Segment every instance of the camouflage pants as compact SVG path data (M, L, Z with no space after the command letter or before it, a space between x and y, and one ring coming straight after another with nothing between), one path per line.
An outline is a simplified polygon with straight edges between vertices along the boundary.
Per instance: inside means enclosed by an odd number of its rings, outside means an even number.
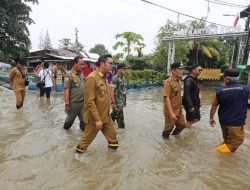
M118 126L118 128L125 128L124 116L123 109L123 108L121 109L114 109L111 114L111 117L114 122L116 119Z

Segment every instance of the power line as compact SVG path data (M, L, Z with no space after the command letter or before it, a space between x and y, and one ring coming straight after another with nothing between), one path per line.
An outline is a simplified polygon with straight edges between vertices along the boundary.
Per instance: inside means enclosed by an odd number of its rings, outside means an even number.
M166 7L152 2L145 0L139 0L141 1L148 4L164 9L178 14L194 19L195 19L208 23L224 27L226 27L235 28L233 27L224 25L213 22L206 20L205 20L201 18L196 17L180 12L177 11Z
M215 1L226 4L236 6L243 7L244 8L249 6L238 4L232 3L224 1L218 0L212 0Z
M248 6L233 4L222 1L220 1L216 0L218 1L214 0L215 1L211 0L204 0L214 4L225 6L237 8L244 8L248 7Z

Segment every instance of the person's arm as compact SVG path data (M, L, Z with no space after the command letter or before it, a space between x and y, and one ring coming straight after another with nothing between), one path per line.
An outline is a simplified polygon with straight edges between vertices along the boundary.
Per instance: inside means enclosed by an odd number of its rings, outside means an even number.
M14 68L12 69L11 70L9 76L9 80L11 85L13 85L14 76L16 75L16 72Z
M218 102L216 95L214 95L212 99L212 105L210 111L210 123L211 127L214 127L216 123L214 119L214 116L216 112L218 105L219 105Z
M89 110L89 111L93 117L96 124L96 128L99 130L102 129L102 122L96 106L95 99L96 101L96 83L94 78L92 77L90 77L86 79L85 84L84 100L85 108Z
M64 95L65 107L65 111L66 113L70 112L70 90L69 90L71 86L70 76L68 74L65 78L64 83Z
M169 82L165 82L164 87L163 93L164 99L164 104L165 106L164 107L168 110L166 110L170 115L171 118L175 120L177 119L177 118L172 108L171 103L169 98L171 94L171 87Z
M192 83L191 79L187 79L186 81L185 79L184 86L184 91L185 97L184 95L185 100L187 103L188 107L191 112L194 111L193 103L192 102L191 97L191 93L190 95L192 87Z
M112 80L110 85L111 89L111 104L113 109L116 107L115 102L115 97L116 99L115 94L115 93L117 85L117 81L115 76L113 79L114 80Z

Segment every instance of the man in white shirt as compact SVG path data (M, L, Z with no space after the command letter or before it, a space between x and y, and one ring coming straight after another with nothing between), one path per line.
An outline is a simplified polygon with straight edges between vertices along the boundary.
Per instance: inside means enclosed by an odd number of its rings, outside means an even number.
M48 101L50 99L51 87L53 86L52 77L52 71L48 69L49 65L49 63L45 62L44 65L44 69L43 69L39 72L38 77L40 77L41 80L45 82L45 86L42 88L40 88L40 100L44 100L44 96L46 92L46 97Z

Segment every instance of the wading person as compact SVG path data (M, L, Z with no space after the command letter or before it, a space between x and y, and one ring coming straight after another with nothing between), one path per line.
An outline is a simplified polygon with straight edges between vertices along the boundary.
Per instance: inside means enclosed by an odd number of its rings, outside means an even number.
M186 127L189 128L195 123L199 121L201 117L200 114L200 84L198 78L198 77L201 73L202 69L200 65L193 65L191 68L191 72L184 80L184 86L183 105L186 112Z
M249 91L249 86L239 84L239 71L235 69L226 69L224 72L224 81L225 85L216 89L216 94L213 98L212 102L212 106L210 112L210 124L213 128L215 124L214 115L219 105L218 115L220 124L222 131L224 141L221 145L216 148L217 151L223 153L233 152L237 150L244 140L244 131L243 127L245 124L247 114L248 100L250 98Z
M83 98L84 90L84 82L82 73L82 69L84 64L83 58L78 56L74 58L73 64L73 69L68 73L66 75L64 83L64 90L65 110L66 114L67 112L67 117L65 122L64 125L64 129L69 129L72 125L74 122L77 115L80 121L80 127L84 132L83 112L83 106L84 96Z
M174 135L178 135L185 127L185 119L182 110L182 98L181 93L182 89L182 85L181 81L183 72L183 66L180 62L176 62L172 64L171 65L171 75L164 83L163 93L164 99L164 109L165 123L165 127L161 135L165 138L169 138L170 134ZM175 128L174 130L174 126L176 126Z
M76 152L83 153L91 143L94 139L99 131L101 130L103 134L106 138L108 142L108 147L114 149L118 149L118 142L116 138L116 132L114 127L113 122L110 116L110 107L111 103L110 98L110 88L106 78L106 75L111 71L113 63L112 56L110 55L103 55L98 59L97 66L96 70L91 73L90 74L85 81L84 104L84 121L86 126L84 135L81 139L79 144L76 149Z
M52 69L52 76L53 76L52 80L54 88L54 91L57 91L57 80L58 72L57 65L55 64L53 64L51 71Z
M44 101L44 95L46 94L47 101L48 100L50 100L51 88L53 86L52 77L52 72L53 71L49 70L49 63L47 62L44 63L44 68L39 72L38 77L42 80L40 81L44 81L44 87L41 87L40 90L40 100Z
M116 119L119 128L125 128L124 116L123 109L126 105L126 100L127 86L127 82L125 78L128 68L125 64L118 64L117 69L117 73L113 78L111 82L111 103L113 111L112 110L111 117L114 122Z
M28 75L28 71L26 67L25 68L25 64L24 60L16 59L17 65L16 67L12 68L9 75L9 79L11 84L13 88L14 93L16 97L16 108L19 109L22 107L24 102L26 90L25 81L25 77L29 76Z

